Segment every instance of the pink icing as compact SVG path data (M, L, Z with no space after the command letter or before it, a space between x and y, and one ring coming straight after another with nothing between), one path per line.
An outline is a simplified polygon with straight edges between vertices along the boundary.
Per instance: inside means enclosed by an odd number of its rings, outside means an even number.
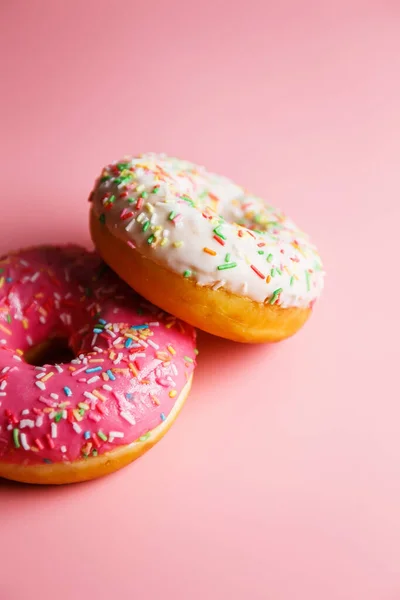
M150 435L152 430L167 418L195 366L195 333L193 328L148 303L135 293L107 268L98 256L76 247L31 249L5 258L0 263L0 461L12 463L34 464L71 461L100 454ZM55 335L66 338L76 357L70 364L36 366L24 362L23 352Z

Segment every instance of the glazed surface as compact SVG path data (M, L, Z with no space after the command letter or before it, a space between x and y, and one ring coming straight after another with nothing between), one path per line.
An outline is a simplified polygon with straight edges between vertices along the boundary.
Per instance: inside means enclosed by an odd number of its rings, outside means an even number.
M193 328L166 314L142 299L108 269L98 256L75 247L33 249L11 255L0 261L0 462L31 464L67 462L98 455L137 440L145 441L154 429L167 418L194 368L196 359L195 334ZM34 366L24 361L24 354L53 337L66 339L76 358L66 364Z
M138 252L201 286L211 287L215 290L222 288L255 301L283 307L311 307L322 291L324 274L320 258L315 247L298 227L279 211L226 178L208 172L203 168L182 160L149 153L136 157L127 157L106 167L97 181L90 197L96 215L104 226Z

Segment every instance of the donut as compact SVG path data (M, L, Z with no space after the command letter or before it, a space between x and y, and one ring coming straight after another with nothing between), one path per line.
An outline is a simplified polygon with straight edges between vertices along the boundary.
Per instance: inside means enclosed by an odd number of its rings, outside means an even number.
M189 391L196 362L195 333L193 328L148 303L111 272L98 255L77 247L40 247L17 252L1 259L0 267L0 477L34 484L63 484L93 479L112 472L128 464L154 445L166 432L176 417Z
M105 167L96 181L89 197L91 235L98 252L114 271L140 294L163 309L196 327L215 335L239 342L276 342L293 335L308 319L323 287L324 274L321 260L315 247L303 233L284 215L230 180L186 161L152 153L126 158Z

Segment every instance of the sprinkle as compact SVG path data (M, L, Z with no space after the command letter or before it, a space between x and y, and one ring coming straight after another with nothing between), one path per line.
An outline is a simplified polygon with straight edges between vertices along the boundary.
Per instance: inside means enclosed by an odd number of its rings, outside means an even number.
M140 209L142 208L144 203L144 199L140 197L139 197L136 202L135 208L138 210L142 210Z
M35 422L32 420L28 419L24 419L20 421L20 428L23 429L27 427L32 428L35 426Z
M41 402L45 404L50 407L54 407L57 405L50 400L42 396L41 396L37 399Z
M53 439L57 438L57 424L53 422L52 424L51 422L51 436Z
M210 255L215 256L216 254L217 253L213 250L206 247L205 248L204 246L203 251L206 253Z
M104 402L106 401L106 397L97 390L95 388L92 392L93 395L97 398Z
M265 275L262 274L254 265L250 265L251 269L262 279L265 279Z
M271 263L273 259L273 254L269 254L267 257L267 262Z
M109 441L111 441L115 438L119 438L120 439L124 437L124 433L123 432L115 431L110 431L109 434Z
M35 425L37 427L41 427L43 425L44 417L43 415L39 415L36 420Z
M191 271L189 270L185 270L183 273L183 277L187 278L191 276Z
M84 439L86 440L90 439L91 435L90 431L85 431L84 434Z
M290 281L290 286L293 286L295 279L295 277L293 276L291 276Z
M177 354L176 353L175 349L170 345L168 345L167 348L169 352L173 355Z
M310 291L310 275L308 270L306 270L305 273L307 289L307 291Z
M27 441L27 436L25 433L21 433L20 436L20 441L22 446L24 450L29 451L30 449L30 447Z
M108 438L107 437L100 429L97 433L98 437L103 441L106 442Z
M148 324L141 324L143 325L139 325L131 326L130 329L135 330L140 330L147 329L149 328Z
M40 381L36 381L35 384L38 388L42 390L42 391L46 389L46 388L45 384Z
M168 216L168 219L172 221L176 216L178 214L174 211L171 211Z
M134 216L134 213L132 211L128 211L128 212L122 215L122 213L120 219L122 220L126 220Z
M177 214L173 220L173 222L175 226L183 220L183 215L181 214Z
M35 443L37 447L39 450L43 450L44 449L44 445L43 444L39 438L36 438L35 441Z
M138 376L138 371L134 365L133 363L129 363L128 365L130 370L132 374L136 377Z
M233 268L237 267L237 263L235 262L230 262L232 263L227 263L220 265L217 266L217 269L220 270L224 270Z
M116 378L115 377L110 369L106 371L107 375L109 376L110 380L115 381Z
M0 330L9 335L11 335L11 330L7 328L0 323Z
M94 383L100 379L100 377L96 375L96 376L93 377L87 380L87 383L90 384Z
M116 365L120 363L123 357L123 353L121 352L119 353L118 353L117 357L114 361L113 359L113 364Z
M85 397L91 400L97 401L96 400L96 396L92 393L88 391L84 391L83 394Z
M159 345L154 342L153 341L149 339L148 342L148 343L153 349L157 350L159 349Z
M67 397L68 397L72 396L72 392L70 388L66 386L63 389L63 390Z
M160 402L157 397L153 396L155 395L150 394L152 400L155 405L159 406L160 404Z
M93 445L91 442L87 442L81 449L81 451L82 455L86 458L89 456L92 449ZM97 450L95 451L94 449L94 451L97 455Z
M166 417L164 413L161 413L160 416L161 420L164 421L165 421Z
M51 378L54 374L54 372L50 372L48 373L42 378L42 382L44 382Z
M169 396L172 398L173 398L177 395L177 391L176 390L172 390L169 392Z
M183 246L184 242L182 241L176 241L178 242L174 242L173 245L174 247L178 248L182 246Z
M151 221L147 220L142 227L142 231L145 232L147 231L150 226L150 222Z
M87 369L86 368L86 373L92 373L102 371L102 367L101 366L97 366L95 367L91 367Z
M103 405L104 404L98 403L96 405L96 410L102 414L103 415L104 415L106 411Z
M72 426L75 432L79 434L80 433L82 432L82 429L78 423L74 422L73 421Z
M188 362L193 363L193 359L187 356L184 356L184 360Z
M19 437L20 433L18 428L14 428L13 431L13 440L14 444L17 449L20 448L20 442Z
M111 391L110 392L112 391L112 387L106 384L105 384L101 386L103 387L102 388L107 391Z
M216 235L221 238L223 239L221 240L226 240L226 236L221 233L221 225L220 225L213 230Z
M276 302L278 298L280 293L282 292L282 288L279 288L274 291L272 297L271 295L270 303L272 306Z
M155 238L155 235L153 234L149 236L147 240L147 242L150 246L152 244Z
M217 241L220 245L225 246L225 242L221 238L217 236L213 236L213 239Z
M72 415L70 415L70 419L69 419L72 424L73 422L73 417L78 421L82 421L83 417L80 412L79 410L75 409L73 410L72 411Z
M231 259L231 256L228 252L225 257L225 262L228 263L229 263Z

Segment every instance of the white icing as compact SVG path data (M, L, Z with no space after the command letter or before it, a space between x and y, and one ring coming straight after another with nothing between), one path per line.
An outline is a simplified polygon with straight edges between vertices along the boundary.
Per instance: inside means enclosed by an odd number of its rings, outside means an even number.
M247 297L258 302L268 302L284 307L307 307L321 294L324 274L318 253L305 234L280 212L226 178L208 172L202 167L163 155L147 154L137 157L129 157L106 167L97 182L91 196L94 212L111 232L143 255L174 272L193 280L200 286L208 286L216 290L223 288L237 295ZM217 268L233 262L237 266L227 269ZM215 234L225 245L213 238Z

